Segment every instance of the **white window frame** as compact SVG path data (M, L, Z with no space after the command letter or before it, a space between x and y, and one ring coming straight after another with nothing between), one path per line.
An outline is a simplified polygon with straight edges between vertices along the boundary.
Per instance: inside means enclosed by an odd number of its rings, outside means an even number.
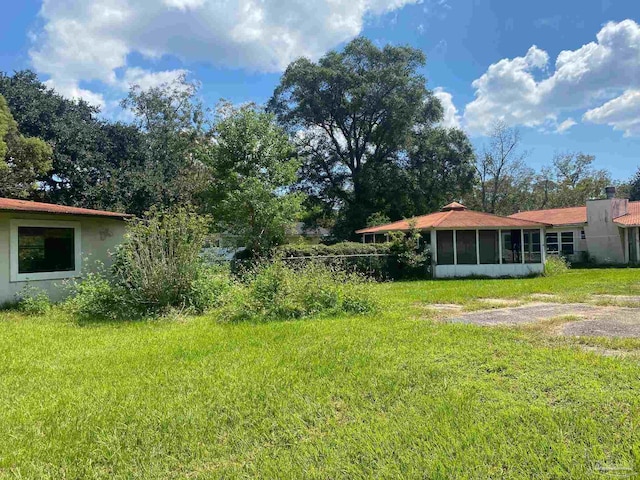
M575 255L576 251L576 234L574 230L556 230L552 231L547 231L545 234L545 245L546 253L552 255ZM567 254L563 253L562 249L563 245L572 245L573 253L571 254ZM570 242L564 242L562 238L562 233L571 233L573 240ZM549 244L557 245L557 250L553 251L549 251ZM556 235L557 241L549 241L548 235Z
M10 219L10 282L21 282L43 280L51 280L80 277L82 264L81 227L80 222L64 221L32 220ZM18 246L18 227L74 228L74 243L75 269L71 271L48 272L26 273L19 273Z
M566 231L561 231L559 237L559 252L561 255L575 255L576 250L575 246L576 242L576 236L574 231L572 230L564 230ZM570 253L564 254L563 249L564 245L571 245L572 247L572 253ZM565 242L562 238L563 234L568 234L570 233L572 237L572 241L570 242Z

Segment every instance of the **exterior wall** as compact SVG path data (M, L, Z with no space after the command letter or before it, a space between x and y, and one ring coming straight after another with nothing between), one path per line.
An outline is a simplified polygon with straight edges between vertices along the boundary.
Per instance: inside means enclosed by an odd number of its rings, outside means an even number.
M615 224L613 220L617 217L623 215L627 212L627 208L628 200L618 199L606 199L602 200L591 200L587 202L587 225L585 229L589 254L599 263L625 263L625 244L624 229Z
M82 273L95 269L96 261L100 261L107 266L111 263L110 253L122 241L125 230L125 221L113 218L43 214L17 213L0 213L0 304L15 300L15 296L26 284L45 290L52 300L61 300L65 294L61 284L63 279L21 281L11 282L10 277L10 221L14 219L25 220L36 220L70 222L79 222L81 231L81 245Z
M576 263L583 260L584 256L588 251L588 246L586 238L582 240L582 231L585 231L586 236L586 226L578 226L574 227L550 227L546 229L546 233L558 233L559 239L562 232L573 232L574 238L574 254L566 257L572 263Z
M434 278L445 278L462 277L481 276L497 278L502 277L520 277L544 273L544 265L540 263L538 264L519 264L475 265L436 265L434 271Z

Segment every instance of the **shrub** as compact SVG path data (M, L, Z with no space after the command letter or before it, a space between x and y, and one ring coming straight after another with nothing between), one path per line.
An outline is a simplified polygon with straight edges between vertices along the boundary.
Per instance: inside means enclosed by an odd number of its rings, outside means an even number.
M227 301L227 297L233 287L233 283L230 279L229 272L221 268L209 265L201 264L198 269L195 278L192 282L190 291L188 297L188 307L195 313L202 313L213 308L220 307Z
M98 273L89 274L79 281L70 282L71 295L66 306L80 317L110 319L143 317L163 314L172 310L199 313L221 305L231 285L228 273L219 266L209 265L201 255L201 250L206 238L209 218L200 216L186 208L180 207L167 210L152 209L141 219L135 219L129 223L125 240L114 253L114 265L109 273L100 268Z
M36 287L30 285L26 285L16 294L17 306L18 310L29 315L42 315L48 312L51 306L50 299L45 291Z
M143 313L140 307L130 302L127 293L123 287L115 284L102 273L90 273L80 280L69 282L70 295L64 306L73 314L84 320L99 320L103 319L114 320L125 318L133 318L141 316Z
M311 263L296 267L289 266L281 261L277 260L270 264L256 267L243 284L236 286L233 298L223 313L224 318L234 321L251 319L258 320L293 319L328 313L367 313L373 311L378 306L369 290L369 282L362 276L315 263Z
M570 268L570 264L564 256L551 255L547 256L547 257L544 269L544 276L554 276L566 273Z
M398 277L409 278L423 278L430 275L431 258L430 251L420 241L422 235L413 223L408 232L391 232L391 246L390 251L396 255L398 267Z
M160 312L170 307L189 307L193 302L194 286L202 290L197 278L205 274L202 267L203 261L200 254L207 235L209 218L198 215L185 207L179 207L167 210L153 209L140 219L134 219L129 223L125 241L116 251L113 273L115 282L124 288L131 303L141 305L145 310ZM194 302L201 306L201 299Z

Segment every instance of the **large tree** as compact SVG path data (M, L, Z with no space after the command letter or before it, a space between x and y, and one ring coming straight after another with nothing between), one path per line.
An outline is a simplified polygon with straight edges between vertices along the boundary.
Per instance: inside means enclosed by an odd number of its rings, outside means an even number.
M31 192L37 189L37 179L51 169L51 161L52 151L50 146L41 139L33 137L26 137L20 134L18 127L11 113L4 97L0 94L0 196L16 198L27 198Z
M640 201L640 167L638 169L634 176L630 181L629 186L629 199L632 201Z
M144 210L153 205L169 205L191 203L204 191L210 178L208 169L200 156L200 146L208 144L211 140L211 133L208 124L207 112L197 98L197 84L188 81L184 75L171 82L145 90L137 86L133 86L128 95L120 104L134 115L133 125L142 133L141 144L144 153L142 178L134 181L137 186L133 194L138 197L138 209Z
M205 209L210 212L221 231L231 234L239 246L247 247L254 255L265 255L272 247L284 242L287 229L299 218L303 197L300 193L292 192L290 188L296 179L296 173L300 164L293 145L289 140L287 133L276 123L273 115L265 112L252 105L246 105L236 108L223 101L218 108L218 119L214 127L214 141L202 146L203 156L213 175L205 197Z
M28 71L21 71L10 75L0 73L0 92L5 98L22 134L26 136L39 138L47 142L53 149L52 168L39 178L41 187L32 197L65 204L91 207L95 206L91 198L92 189L104 168L105 157L97 151L97 146L102 142L101 123L97 116L98 110L85 102L65 99L39 81L35 73Z
M552 172L555 187L550 194L548 202L545 206L555 208L582 205L590 198L596 198L602 195L605 188L613 183L608 171L594 168L595 156L574 152L558 154L554 157Z
M476 169L477 188L469 202L473 207L478 208L485 212L507 214L512 213L521 186L526 186L533 173L524 163L528 153L522 149L520 131L516 128L508 127L505 123L497 121L492 126L488 141L477 158Z
M326 211L340 211L336 234L343 236L353 235L353 229L366 225L366 220L372 213L379 212L397 218L409 212L393 211L399 191L406 195L403 186L412 163L418 163L410 157L410 147L426 142L421 137L438 138L431 135L431 130L442 118L442 106L426 87L424 78L418 71L425 63L425 55L420 51L409 47L388 45L380 50L364 37L351 41L341 52L331 51L315 63L305 58L295 61L287 68L269 104L269 108L296 136L304 163L301 172L301 186L315 201L313 206L324 205ZM461 147L451 147L466 150L466 137ZM447 138L450 145L457 139ZM423 196L430 192L420 191Z

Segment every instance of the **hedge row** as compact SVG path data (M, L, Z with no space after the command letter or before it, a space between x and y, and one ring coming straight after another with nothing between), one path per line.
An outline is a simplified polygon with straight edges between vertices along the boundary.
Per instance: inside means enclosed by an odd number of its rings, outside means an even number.
M375 244L369 243L365 244L356 242L344 242L331 245L316 244L318 245L298 244L291 244L283 245L277 248L277 252L282 258L301 257L361 255L390 255L392 244L388 243Z

